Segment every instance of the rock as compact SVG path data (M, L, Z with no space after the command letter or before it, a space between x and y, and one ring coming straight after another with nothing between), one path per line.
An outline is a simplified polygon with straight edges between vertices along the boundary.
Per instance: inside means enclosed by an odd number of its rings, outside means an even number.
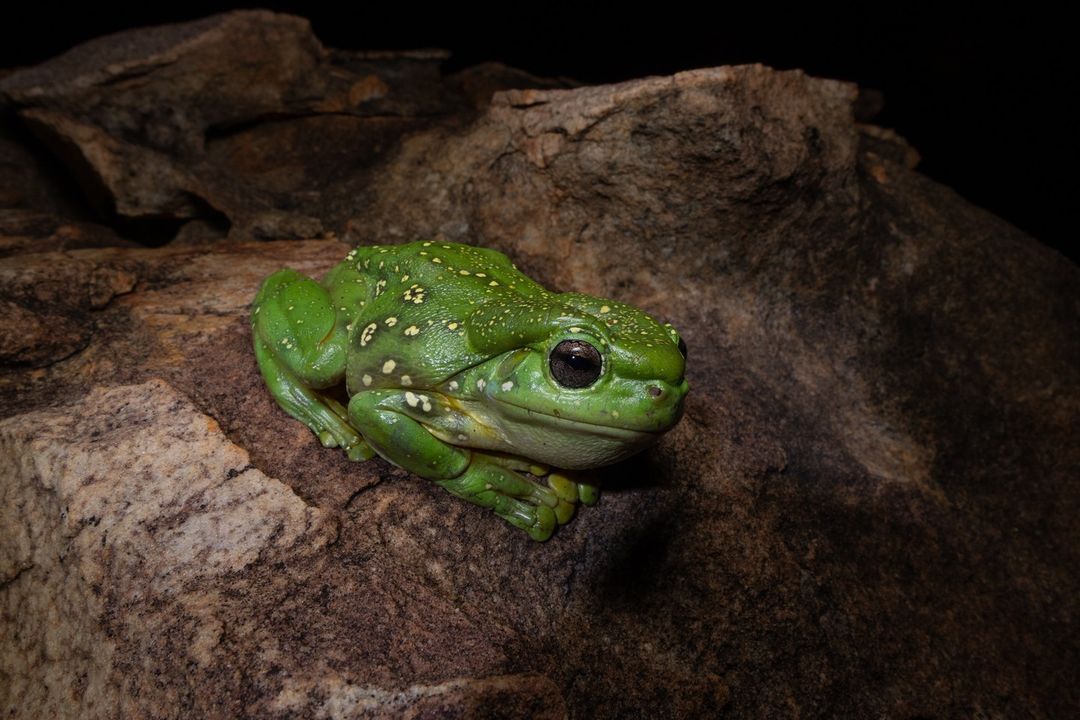
M320 217L329 213L320 193L392 149L401 135L436 118L460 113L512 80L545 85L556 84L518 72L463 73L452 83L443 83L437 65L447 54L438 51L393 53L331 53L318 42L305 19L262 11L240 11L179 24L122 33L92 41L39 66L16 71L0 79L0 101L17 109L21 118L64 163L88 201L102 217L115 213L125 219L226 220L237 237L310 237L323 232Z
M92 128L119 164L150 150L191 178L197 218L164 248L88 247L43 253L18 242L0 263L0 298L17 328L0 334L0 459L2 480L0 706L11 717L354 717L887 716L1075 716L1078 547L1075 430L1080 419L1080 271L1057 254L916 172L914 151L894 134L855 122L853 86L755 66L708 69L596 88L496 90L502 70L440 80L431 74L438 56L344 55L338 75L300 20L245 12L101 41L81 69L69 61L4 76L0 89L23 119L45 112ZM352 465L272 404L251 357L247 307L261 279L284 264L316 276L342 258L351 242L403 241L425 236L474 242L507 251L526 273L551 286L614 296L674 322L688 343L691 391L684 421L649 453L597 474L605 494L545 544L534 544L487 513L379 460ZM111 63L142 70L116 77L168 94L166 55L197 75L201 53L248 34L270 33L289 46L281 53L321 78L277 113L244 96L208 106L241 124L215 132L204 108L176 139L210 133L201 150L189 140L155 144L152 121L115 136L108 127L124 96L97 82ZM125 205L167 207L155 187L107 186ZM78 109L80 76L105 110ZM371 102L399 113L390 119L363 114ZM255 242L244 237L317 235L321 238ZM58 211L22 201L56 225Z
M138 701L124 691L137 678L126 672L140 664L139 652L125 639L174 636L189 651L180 663L211 664L225 630L214 594L239 588L227 580L252 564L287 555L295 560L323 552L336 533L332 518L303 502L285 486L251 467L244 451L226 440L215 422L195 410L162 381L93 391L72 405L24 414L0 423L4 483L0 578L4 591L5 651L0 657L6 682L4 705L8 712L20 707L46 716L119 716L138 711Z

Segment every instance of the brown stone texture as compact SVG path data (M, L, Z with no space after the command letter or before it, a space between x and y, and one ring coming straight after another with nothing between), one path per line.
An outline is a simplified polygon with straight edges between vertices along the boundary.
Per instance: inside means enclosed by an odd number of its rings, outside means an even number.
M915 171L919 155L894 133L854 121L854 86L756 66L720 67L591 88L490 65L443 77L438 53L343 53L322 47L301 18L241 12L103 38L43 65L0 75L0 390L0 706L4 717L614 718L619 717L1073 717L1080 711L1079 530L1080 271L1059 255ZM604 495L546 543L536 544L486 512L379 460L353 465L273 404L251 357L247 308L262 277L285 265L318 276L355 244L427 237L494 246L548 287L601 294L638 305L679 327L689 346L686 417L653 451L595 474Z

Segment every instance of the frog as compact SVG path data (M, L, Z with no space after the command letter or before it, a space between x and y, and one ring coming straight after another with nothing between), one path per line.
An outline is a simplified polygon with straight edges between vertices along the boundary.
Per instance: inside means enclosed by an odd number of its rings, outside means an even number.
M252 338L258 367L272 396L284 411L310 428L325 447L341 449L351 461L364 461L377 456L497 515L535 540L544 541L573 517L578 507L597 503L599 486L587 471L619 462L654 444L680 420L687 391L685 342L674 327L629 304L577 292L553 292L525 275L501 251L469 244L420 240L411 243L356 246L318 281L286 267L263 280L251 309Z

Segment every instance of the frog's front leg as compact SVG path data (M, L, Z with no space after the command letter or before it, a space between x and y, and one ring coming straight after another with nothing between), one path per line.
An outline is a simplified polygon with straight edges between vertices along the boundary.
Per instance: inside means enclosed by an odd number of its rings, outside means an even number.
M263 283L253 305L252 326L255 352L260 370L273 396L285 411L309 427L326 447L341 447L353 461L368 459L373 453L360 435L350 424L347 411L339 402L321 390L341 384L344 379L347 342L347 331L342 320L331 305L329 294L319 283L290 269L285 269L271 275Z
M387 460L411 472L434 481L457 496L492 510L514 526L524 529L535 540L542 541L548 539L558 524L570 519L565 510L566 503L554 489L533 481L513 469L499 457L449 444L434 436L424 425L425 420L452 412L447 400L435 394L421 394L400 390L374 390L355 394L349 404L349 417L374 450Z

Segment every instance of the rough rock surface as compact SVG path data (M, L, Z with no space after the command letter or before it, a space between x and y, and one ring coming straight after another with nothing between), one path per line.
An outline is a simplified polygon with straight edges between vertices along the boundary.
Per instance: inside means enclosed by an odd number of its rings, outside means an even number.
M0 293L9 321L0 334L0 711L11 717L777 717L1068 717L1080 710L1078 677L1080 340L1080 271L1054 252L915 172L916 153L893 134L853 121L854 87L754 66L703 70L609 86L569 89L492 65L443 79L436 54L342 55L322 48L301 19L238 12L190 24L105 38L45 65L0 76L7 116L0 128ZM508 251L526 273L551 286L615 296L674 322L688 342L691 390L685 420L647 455L598 473L606 493L547 543L536 545L485 512L380 461L352 465L272 405L251 358L246 309L260 279L283 264L317 275L341 258L351 242L411 240L420 236L470 241ZM536 87L493 94L513 82Z

